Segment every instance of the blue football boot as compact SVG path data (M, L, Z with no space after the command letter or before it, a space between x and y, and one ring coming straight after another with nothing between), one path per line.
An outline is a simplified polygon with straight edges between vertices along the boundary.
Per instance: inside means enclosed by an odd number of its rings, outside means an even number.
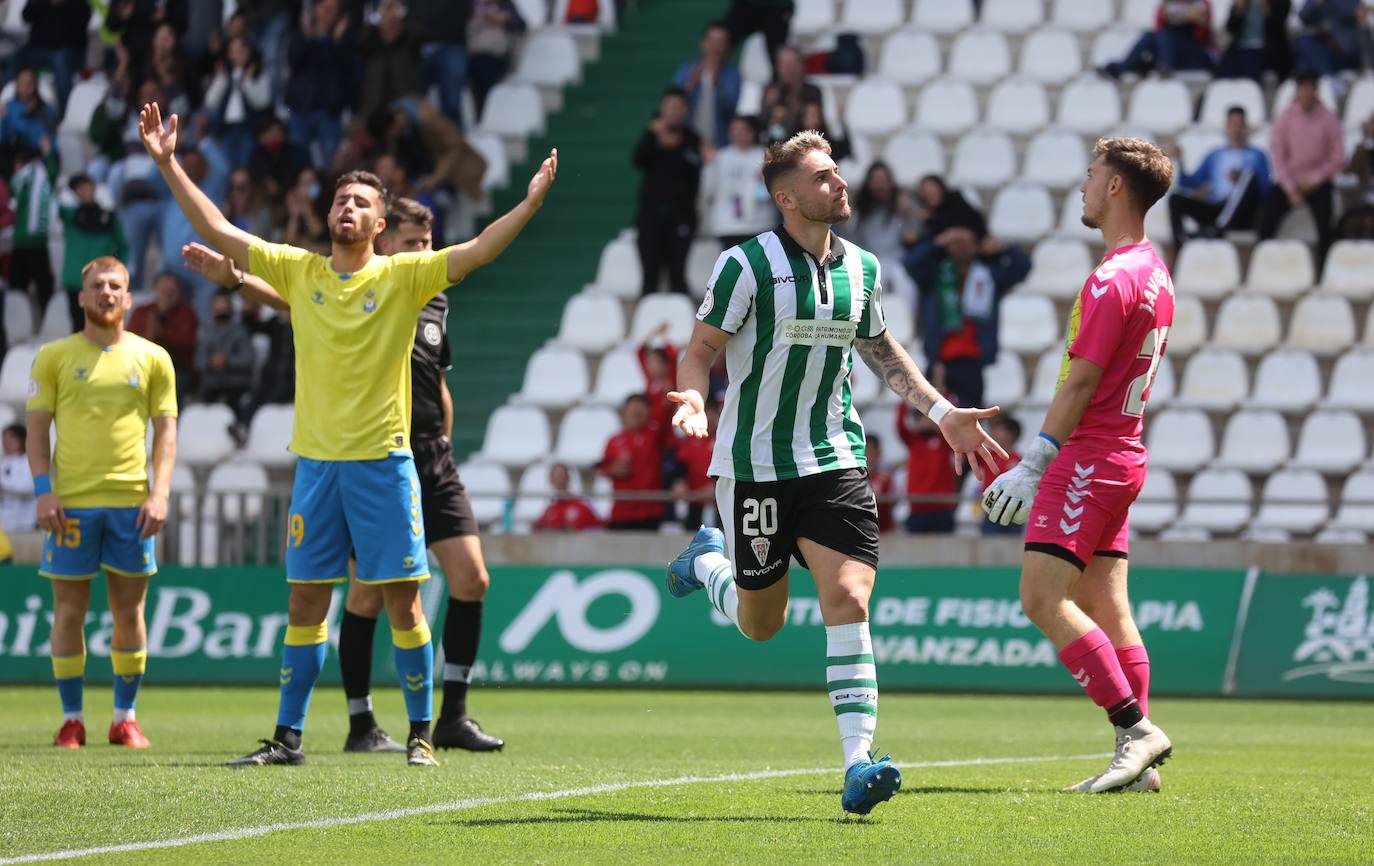
M862 760L853 765L846 771L841 803L843 812L866 816L879 803L889 800L900 788L902 779L899 769L891 763L890 755L886 755L876 761Z
M666 588L672 596L681 598L704 588L704 584L695 576L694 563L699 555L710 552L724 554L725 549L723 533L719 529L702 526L681 553L667 565L665 580Z

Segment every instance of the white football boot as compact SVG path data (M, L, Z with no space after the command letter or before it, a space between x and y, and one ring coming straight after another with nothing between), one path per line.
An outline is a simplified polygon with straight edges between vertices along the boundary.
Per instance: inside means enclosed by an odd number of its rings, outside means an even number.
M1069 792L1095 793L1133 791L1159 791L1159 774L1153 769L1172 755L1172 743L1161 729L1145 719L1130 728L1117 728L1116 749L1111 763L1106 771L1062 790Z

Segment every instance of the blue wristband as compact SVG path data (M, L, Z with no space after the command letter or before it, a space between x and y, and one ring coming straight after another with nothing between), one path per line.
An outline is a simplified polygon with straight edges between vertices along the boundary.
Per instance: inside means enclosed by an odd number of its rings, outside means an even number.
M52 492L52 487L49 475L45 474L33 478L35 496L40 496Z
M1054 446L1057 451L1061 448L1060 443L1052 436L1045 432L1041 431L1038 435L1045 440Z

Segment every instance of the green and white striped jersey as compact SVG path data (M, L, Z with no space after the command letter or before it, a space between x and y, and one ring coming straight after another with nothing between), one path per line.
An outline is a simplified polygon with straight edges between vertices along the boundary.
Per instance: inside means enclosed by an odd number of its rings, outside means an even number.
M853 406L849 376L854 360L851 350L855 339L879 336L887 329L880 304L881 284L877 257L832 234L830 255L820 263L782 229L763 233L720 254L697 319L734 335L725 347L729 384L717 431L709 475L745 481L784 480L837 469L866 468L863 427Z

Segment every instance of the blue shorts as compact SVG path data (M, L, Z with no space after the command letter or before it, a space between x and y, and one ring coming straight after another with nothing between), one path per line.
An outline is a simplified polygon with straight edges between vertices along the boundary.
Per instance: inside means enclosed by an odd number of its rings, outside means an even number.
M319 461L300 457L296 468L288 525L286 559L287 580L294 583L346 582L350 553L356 553L358 579L365 584L425 580L429 575L421 505L421 490L412 455L405 453L368 461Z
M65 508L66 532L62 534L45 533L39 574L48 578L71 580L89 580L97 576L101 569L118 574L132 576L149 576L157 572L154 537L144 539L136 525L139 507L118 508Z

